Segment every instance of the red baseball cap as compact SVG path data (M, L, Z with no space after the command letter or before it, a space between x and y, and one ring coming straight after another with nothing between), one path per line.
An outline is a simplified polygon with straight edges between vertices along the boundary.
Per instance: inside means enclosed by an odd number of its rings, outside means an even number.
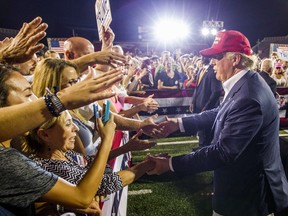
M242 53L249 56L252 55L252 52L249 40L240 32L238 31L231 30L227 31L222 31L218 32L211 48L202 50L200 52L201 55L206 56L212 56L225 52L237 52Z

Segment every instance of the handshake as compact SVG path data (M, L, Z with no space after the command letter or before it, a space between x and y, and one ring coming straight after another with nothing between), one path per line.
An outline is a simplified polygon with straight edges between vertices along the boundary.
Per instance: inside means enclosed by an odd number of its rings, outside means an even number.
M145 159L134 167L138 167L137 166L141 169L142 167L148 175L160 175L166 172L171 170L169 164L169 160L171 160L170 156L167 154L160 153L160 154L151 155L147 155Z

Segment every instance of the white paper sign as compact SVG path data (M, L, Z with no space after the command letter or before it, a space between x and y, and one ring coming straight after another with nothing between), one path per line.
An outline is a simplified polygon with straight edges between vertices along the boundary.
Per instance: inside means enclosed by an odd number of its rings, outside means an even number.
M102 40L101 36L102 30L102 26L104 26L106 30L108 28L112 20L112 18L110 4L109 0L97 0L95 4L95 10L97 25L99 37L100 42Z

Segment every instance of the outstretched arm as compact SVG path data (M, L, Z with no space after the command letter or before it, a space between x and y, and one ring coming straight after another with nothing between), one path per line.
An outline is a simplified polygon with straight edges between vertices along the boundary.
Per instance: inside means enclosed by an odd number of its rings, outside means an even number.
M44 46L42 43L38 44L39 41L46 36L46 30L48 26L46 23L42 23L42 17L37 17L29 23L24 23L22 27L14 39L7 39L1 43L0 50L0 62L11 64L18 63L22 63L32 58L32 57L37 51L41 50Z
M110 51L112 50L113 44L115 38L115 34L114 33L110 27L109 26L106 30L104 26L102 26L102 32L101 30L102 35L101 36L102 40L102 44L101 51L107 50ZM109 70L109 66L108 65L98 64L97 66L96 64L96 69L100 71L105 72Z
M52 116L47 107L44 100L41 98L35 101L12 106L3 108L0 109L0 141L4 141L12 138L18 135L20 135L38 126L53 117ZM107 93L102 93L104 89L105 89L120 81L122 78L121 71L114 70L97 78L92 79L78 83L61 91L57 94L59 99L68 110L84 106L98 100L111 97L115 94Z
M116 149L111 150L110 154L109 155L109 159L107 160L110 160L122 154L126 153L130 151L138 151L148 149L156 145L156 142L147 140L143 140L139 139L139 137L143 132L141 129L137 134L132 137L126 144Z
M110 150L113 143L114 133L110 131L114 131L116 126L114 122L114 118L112 115L108 122L104 125L100 118L97 119L97 123L99 127L99 131L102 141L99 151L93 162L91 166L77 186L73 185L69 183L63 179L59 178L56 183L49 192L46 193L43 197L44 200L51 202L58 203L62 205L77 208L88 208L94 197L97 191L101 181L103 175Z
M154 163L154 168L148 171L147 174L152 175L156 174L159 175L164 173L170 171L169 160L171 160L171 158L167 157L148 156L148 160L149 160Z
M71 60L74 63L79 67L79 69L81 72L87 70L88 66L92 66L95 64L99 64L111 66L113 68L115 68L115 65L123 65L126 61L126 57L123 55L117 53L110 50L103 50L105 51L100 51L89 54L82 56L79 58Z
M146 173L154 168L154 162L151 160L147 160L149 161L143 161L128 169L119 171L118 173L122 181L123 185L124 186L128 185L132 183L138 179Z
M154 138L157 138L159 132L161 131L158 131L160 127L156 124L155 125L154 119L155 119L159 116L156 114L143 120L138 120L124 117L120 115L113 113L114 116L115 114L115 122L117 126L117 130L123 130L136 131L142 129L144 134Z

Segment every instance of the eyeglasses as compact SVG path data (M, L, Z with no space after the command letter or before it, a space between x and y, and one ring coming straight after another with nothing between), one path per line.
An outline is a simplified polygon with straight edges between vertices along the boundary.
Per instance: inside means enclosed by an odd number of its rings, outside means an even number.
M225 54L226 53L220 53L211 57L213 58L211 59L215 59L219 61L224 58Z

